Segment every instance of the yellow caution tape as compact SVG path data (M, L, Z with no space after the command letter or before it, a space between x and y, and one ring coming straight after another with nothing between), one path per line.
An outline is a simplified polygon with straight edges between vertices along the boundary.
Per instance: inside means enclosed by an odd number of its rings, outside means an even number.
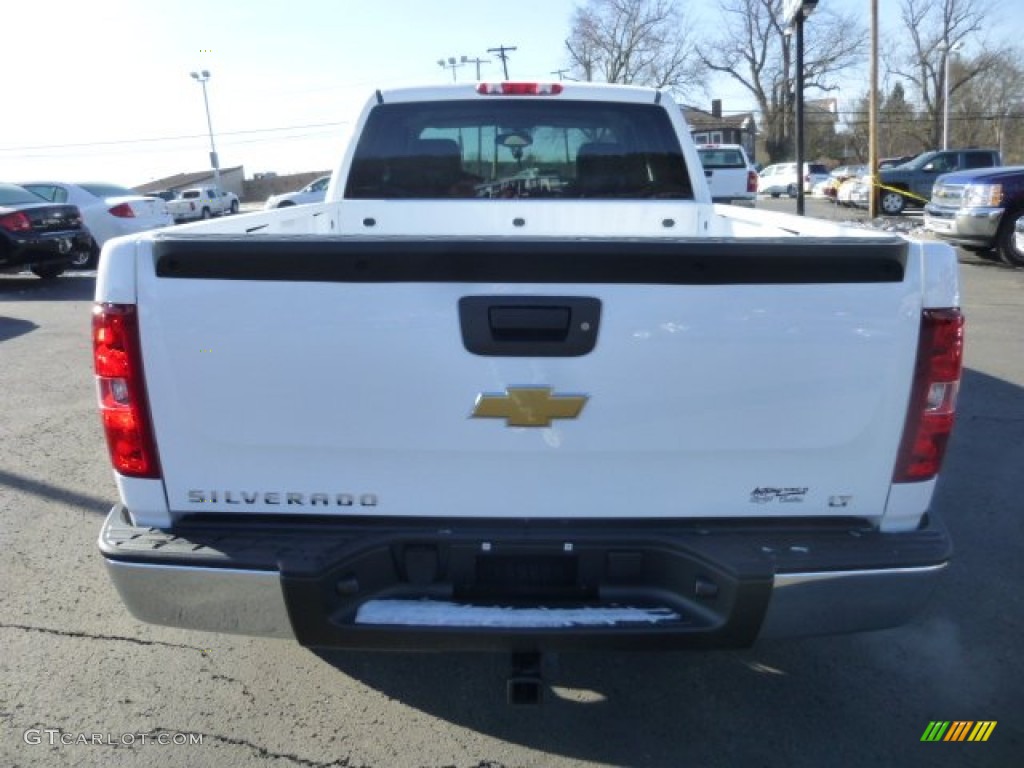
M904 197L914 199L925 203L929 203L929 198L923 197L904 189L887 186L878 182L874 182L874 186L879 189L898 193Z

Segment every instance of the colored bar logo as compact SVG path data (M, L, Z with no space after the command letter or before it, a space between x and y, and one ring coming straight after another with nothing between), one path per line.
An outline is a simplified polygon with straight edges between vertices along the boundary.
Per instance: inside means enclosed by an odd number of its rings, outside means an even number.
M925 741L954 741L961 742L966 741L979 742L988 740L998 721L931 721L928 725L920 740Z

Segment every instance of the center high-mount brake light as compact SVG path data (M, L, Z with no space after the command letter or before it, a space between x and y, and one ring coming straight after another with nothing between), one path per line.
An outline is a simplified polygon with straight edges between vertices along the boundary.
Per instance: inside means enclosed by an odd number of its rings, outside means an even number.
M564 87L558 83L520 82L506 82L496 83L479 83L476 88L478 94L483 95L557 95L562 93Z
M100 304L93 309L93 339L94 365L97 381L100 412L113 467L120 475L143 478L160 478L160 471L144 383L137 312L134 305L112 304Z
M916 365L905 426L892 481L899 483L923 481L933 479L939 472L955 418L956 402L961 374L963 351L963 316L958 308L923 310Z

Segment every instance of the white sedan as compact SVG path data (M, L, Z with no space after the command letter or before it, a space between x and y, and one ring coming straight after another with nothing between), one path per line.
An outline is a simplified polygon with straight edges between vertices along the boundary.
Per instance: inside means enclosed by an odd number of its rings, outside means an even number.
M109 183L81 183L75 184L60 182L32 181L19 185L45 200L55 203L66 203L76 205L81 212L85 223L93 238L92 248L71 264L78 268L89 268L96 265L101 247L110 238L146 231L173 224L173 220L167 209L166 202L160 198L144 196L130 189Z
M758 194L767 194L775 198L785 194L790 197L796 197L798 192L797 167L795 162L788 162L770 165L759 173ZM804 163L803 185L805 193L811 192L816 184L829 178L828 172L824 165L816 163Z
M268 210L278 208L304 204L322 202L325 198L327 187L331 178L329 175L318 178L302 189L296 192L270 196L263 207Z

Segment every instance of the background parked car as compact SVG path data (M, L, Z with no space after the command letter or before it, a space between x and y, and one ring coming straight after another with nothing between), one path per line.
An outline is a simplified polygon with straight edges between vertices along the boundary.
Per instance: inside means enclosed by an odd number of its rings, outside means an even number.
M173 224L164 201L157 198L144 196L124 187L108 183L92 182L75 184L62 182L32 181L19 184L44 200L53 203L74 205L79 209L92 238L92 245L87 253L77 255L71 265L80 268L92 268L98 260L100 250L105 242L113 237L141 232Z
M51 279L60 275L73 261L77 253L88 252L91 240L88 230L84 226L80 211L75 205L47 203L28 190L13 184L0 183L0 271L20 271L27 268L40 278Z
M146 196L159 198L167 202L178 198L178 193L172 190L159 190L146 193Z
M829 174L828 179L816 185L812 191L815 196L823 196L835 202L837 197L837 193L842 183L851 178L856 178L862 176L866 173L866 166L860 165L842 165L832 170Z
M787 162L770 165L760 172L758 186L758 193L779 197L782 193L795 198L798 192L796 166L795 162ZM803 184L805 192L811 192L814 186L818 183L828 179L828 170L823 164L815 163L804 163Z
M264 208L269 209L312 203L321 202L325 199L326 190L330 180L330 176L324 176L318 178L299 191L270 196L266 202Z
M850 207L867 206L870 189L871 179L865 168L864 175L850 177L841 182L836 192L836 201L838 205Z
M885 215L898 215L909 205L920 207L926 204L931 197L933 184L939 175L953 171L1001 166L1001 155L996 149L971 149L942 150L925 152L900 165L879 170L879 207Z
M769 195L776 198L783 194L795 197L797 193L795 163L781 163L767 166L760 171L758 183L758 193Z

